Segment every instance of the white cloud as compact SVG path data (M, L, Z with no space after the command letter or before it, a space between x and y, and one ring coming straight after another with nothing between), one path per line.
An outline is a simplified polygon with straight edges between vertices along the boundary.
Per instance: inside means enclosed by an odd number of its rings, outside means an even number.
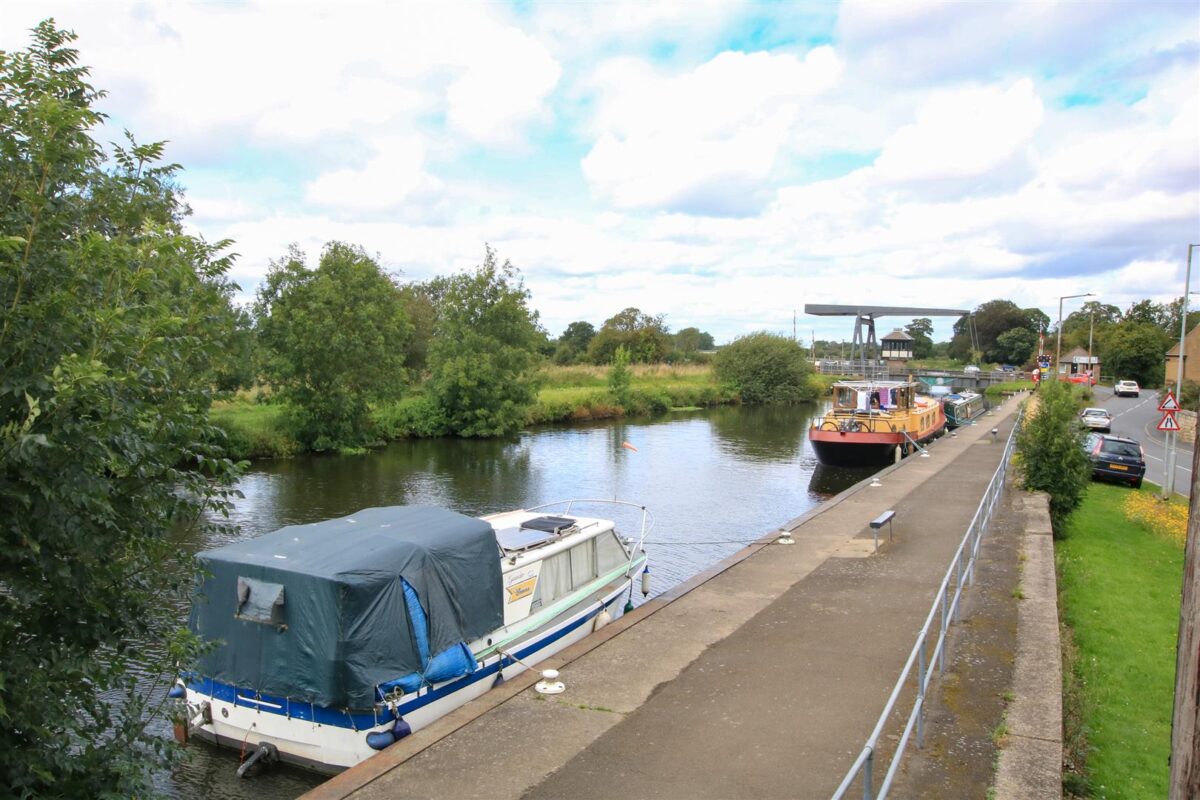
M801 102L836 85L842 66L830 47L818 47L802 59L789 55L725 52L681 76L662 76L640 61L619 58L598 70L595 80L598 107L593 125L599 138L582 163L583 171L596 194L623 208L690 206L723 211L722 204L754 190L751 184L760 184L769 176L782 146L800 117Z
M903 126L887 140L875 165L882 178L895 181L938 180L981 176L1005 164L1029 141L1043 118L1043 105L1029 79L1022 79L1007 88L981 87L938 92L930 96L921 109L916 122Z
M305 195L308 202L321 207L332 207L347 210L384 210L398 207L415 193L434 191L439 187L439 182L424 171L425 153L423 142L418 136L384 137L374 142L377 152L362 168L343 168L322 174L306 186Z

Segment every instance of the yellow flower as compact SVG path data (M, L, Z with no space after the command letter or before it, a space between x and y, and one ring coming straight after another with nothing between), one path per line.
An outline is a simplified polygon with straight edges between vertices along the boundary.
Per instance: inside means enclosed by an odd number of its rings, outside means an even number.
M1129 520L1144 524L1156 533L1170 538L1182 545L1186 542L1188 514L1188 504L1176 501L1165 501L1150 492L1130 492L1124 503L1124 513Z

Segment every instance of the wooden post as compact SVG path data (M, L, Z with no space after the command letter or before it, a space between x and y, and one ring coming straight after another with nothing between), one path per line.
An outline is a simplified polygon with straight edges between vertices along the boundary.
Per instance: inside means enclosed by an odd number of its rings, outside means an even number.
M1183 576L1173 719L1169 799L1174 800L1191 800L1200 796L1200 679L1200 570L1197 563L1200 551L1200 449L1194 441L1193 468Z

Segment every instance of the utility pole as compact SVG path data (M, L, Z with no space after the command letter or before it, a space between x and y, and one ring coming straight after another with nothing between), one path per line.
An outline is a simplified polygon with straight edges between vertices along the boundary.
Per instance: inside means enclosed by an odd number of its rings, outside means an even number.
M1200 687L1200 573L1197 562L1200 557L1200 484L1200 448L1193 443L1192 476L1177 649L1177 658L1170 766L1169 800L1189 800L1200 797L1200 705L1197 698Z
M1197 243L1188 245L1184 288L1181 305L1180 339L1175 396L1177 402L1181 395L1185 358L1186 330L1190 284L1190 276L1193 248L1200 247ZM1177 454L1178 432L1167 432L1166 472L1163 485L1163 498L1169 498L1174 491Z

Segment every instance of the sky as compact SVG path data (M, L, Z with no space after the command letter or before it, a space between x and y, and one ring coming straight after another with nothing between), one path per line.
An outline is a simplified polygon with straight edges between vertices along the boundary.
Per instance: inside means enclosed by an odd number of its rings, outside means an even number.
M1088 293L1123 310L1143 297L1166 303L1183 292L1187 243L1200 243L1200 2L947 2L936 0L813 2L513 2L507 3L6 1L0 25L0 50L26 48L29 28L48 15L72 31L110 120L96 138L118 142L127 128L141 141L168 140L167 159L182 164L191 230L209 240L232 239L238 257L232 275L248 300L271 263L296 242L314 265L325 242L358 243L404 281L420 281L480 264L486 242L521 271L542 324L553 337L577 319L597 326L627 306L665 317L672 332L694 325L722 342L761 330L815 338L850 339L852 319L805 316L805 303L971 308L998 297L1057 316L1060 296ZM935 318L935 340L949 339L954 317ZM912 317L886 317L877 323L880 336Z

